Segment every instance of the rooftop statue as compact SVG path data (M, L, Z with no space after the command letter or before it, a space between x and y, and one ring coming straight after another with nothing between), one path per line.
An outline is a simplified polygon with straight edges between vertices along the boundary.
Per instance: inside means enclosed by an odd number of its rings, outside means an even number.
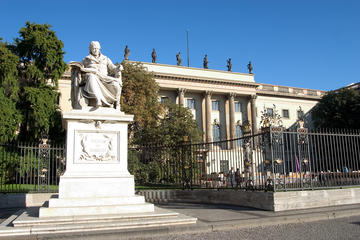
M90 44L89 49L90 54L83 59L82 62L71 62L70 65L72 67L71 74L72 85L71 94L72 105L73 109L80 109L86 105L89 106L93 106L97 108L102 106L109 107L113 106L120 111L120 97L122 84L121 73L123 69L122 65L115 66L109 58L101 54L100 49L100 43L96 41L92 41ZM85 102L80 103L83 98Z
M177 65L180 66L181 66L182 60L180 54L180 52L178 52L176 56L177 61Z
M249 73L249 74L253 74L253 71L252 73L253 69L251 61L249 61L248 65L247 65Z
M297 118L298 127L300 128L304 128L305 123L306 119L304 112L301 107L302 106L299 106L299 110L297 110L297 116L298 120Z
M227 68L230 73L232 69L232 67L231 58L230 57L227 61Z
M152 63L156 63L157 55L155 50L154 47L151 55L152 57Z
M208 61L207 54L206 54L203 61L203 65L204 69L208 69Z
M128 45L127 44L124 50L124 59L127 60L128 60L128 58L130 54L130 49L128 49Z

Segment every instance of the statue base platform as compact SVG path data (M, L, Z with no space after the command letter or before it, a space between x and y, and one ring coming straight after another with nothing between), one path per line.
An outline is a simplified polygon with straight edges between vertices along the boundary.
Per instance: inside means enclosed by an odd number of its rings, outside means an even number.
M60 178L58 198L49 199L48 207L39 208L39 218L50 217L62 217L92 215L121 214L148 212L154 212L154 204L146 203L144 197L135 195L134 177L128 172L127 165L127 153L128 123L133 120L133 116L125 114L117 110L110 108L100 108L95 109L91 108L80 110L74 110L71 112L63 114L63 119L66 125L67 133L67 139L66 172Z

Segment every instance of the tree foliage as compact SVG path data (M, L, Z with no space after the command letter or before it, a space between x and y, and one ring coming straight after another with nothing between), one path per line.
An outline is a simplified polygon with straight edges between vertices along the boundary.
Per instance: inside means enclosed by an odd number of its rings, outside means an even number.
M57 82L67 67L66 63L63 60L63 43L57 37L55 32L50 29L50 25L46 24L39 24L27 22L25 27L21 28L19 32L20 37L15 39L15 43L13 49L20 59L20 73L19 71L21 92L18 104L23 116L20 133L20 140L33 141L39 138L42 133L48 133L52 127L59 128L54 124L59 122L59 118L57 101L58 97L57 86ZM52 129L50 138L55 139L59 139L57 135L65 135L61 128L57 133Z
M314 108L312 112L312 118L313 118L315 127L326 128L349 128L358 129L360 120L360 96L359 92L352 89L340 89L342 90L328 92L319 102Z
M24 115L24 120L22 126L21 132L21 136L22 140L27 140L31 141L41 136L44 131L48 133L50 128L54 126L53 117L56 114L58 107L56 103L58 94L54 88L50 86L46 85L42 85L38 87L24 87L22 95L22 99L21 110Z
M0 144L3 143L10 141L15 139L17 135L16 134L19 124L21 120L21 116L20 112L16 109L16 102L12 101L9 97L5 97L4 90L1 86L0 88Z
M18 98L19 85L18 82L18 72L17 65L19 61L19 58L8 49L8 45L6 43L0 42L0 85L2 88L6 97L10 98L11 100L16 101Z
M159 87L155 81L153 75L145 70L143 66L139 63L131 63L124 61L123 63L124 69L122 73L123 83L121 102L122 111L134 115L134 122L129 127L133 136L132 140L137 144L148 142L153 140L153 131L157 126L161 109L160 103L158 101L158 93Z
M176 104L174 104L167 102L169 103L165 103L163 116L160 121L159 127L157 129L158 139L163 143L173 145L179 144L183 142L187 139L192 142L196 143L200 142L201 138L201 132L198 128L197 122L195 121L191 112L189 109Z
M6 43L0 42L0 143L10 141L16 138L16 131L18 130L18 126L21 120L20 112L16 108L16 103L18 99L18 94L19 90L17 65L20 59L8 49L8 45Z
M64 131L54 124L59 122L59 111L57 103L58 95L57 86L57 82L67 67L63 59L64 52L62 50L63 44L57 37L55 32L50 29L50 25L44 24L39 24L27 22L25 26L19 30L19 36L12 45L0 42L0 99L1 103L0 116L0 133L4 136L2 141L8 141L14 139L17 135L18 130L20 129L19 138L24 141L33 141L38 139L43 132L51 132L53 138L59 139L58 135L63 135ZM20 128L18 127L21 119Z
M15 39L15 44L14 51L20 58L22 69L21 76L27 83L27 85L31 85L38 86L43 84L47 84L47 80L51 80L54 85L57 86L57 81L61 76L67 67L66 63L63 60L63 43L57 37L55 32L49 29L51 26L47 24L39 24L26 22L26 26L19 30L20 37Z
M162 105L158 100L158 95L159 87L154 78L153 74L147 72L141 64L123 61L124 71L122 72L123 80L123 85L121 103L122 110L129 114L134 114L134 122L129 129L132 134L132 143L137 144L177 144L184 141L184 136L188 136L192 141L200 141L200 133L196 122L188 109L175 104L167 103Z

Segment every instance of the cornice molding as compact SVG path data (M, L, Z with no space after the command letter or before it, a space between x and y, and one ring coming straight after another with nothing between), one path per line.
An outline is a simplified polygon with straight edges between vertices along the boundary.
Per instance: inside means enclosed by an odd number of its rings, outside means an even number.
M257 90L256 93L257 96L270 96L277 97L290 98L305 99L310 100L308 99L317 100L321 99L322 96L318 96L306 95L305 94L301 95L297 95L290 93L275 92L271 92L261 91Z
M155 80L156 79L173 80L177 81L194 82L208 83L210 84L225 85L244 86L252 88L256 88L260 85L259 84L250 82L240 81L227 80L211 78L190 77L184 76L174 75L168 74L164 75L162 74L154 73Z

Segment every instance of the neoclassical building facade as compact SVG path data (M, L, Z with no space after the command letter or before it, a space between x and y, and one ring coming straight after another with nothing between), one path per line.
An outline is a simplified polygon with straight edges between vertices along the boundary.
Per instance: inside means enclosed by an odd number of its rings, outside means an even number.
M148 71L153 73L156 81L160 85L159 97L159 101L170 101L184 106L189 108L198 124L199 128L203 133L203 141L214 141L241 137L242 133L242 127L247 121L251 126L254 133L260 128L261 112L265 109L270 113L276 111L281 116L284 127L288 128L295 124L297 119L297 114L301 110L306 114L315 106L325 91L265 84L255 82L254 75L249 74L215 70L142 62L143 65ZM70 72L66 72L59 81L59 88L61 93L60 100L60 107L62 111L71 111L70 97L71 87Z

